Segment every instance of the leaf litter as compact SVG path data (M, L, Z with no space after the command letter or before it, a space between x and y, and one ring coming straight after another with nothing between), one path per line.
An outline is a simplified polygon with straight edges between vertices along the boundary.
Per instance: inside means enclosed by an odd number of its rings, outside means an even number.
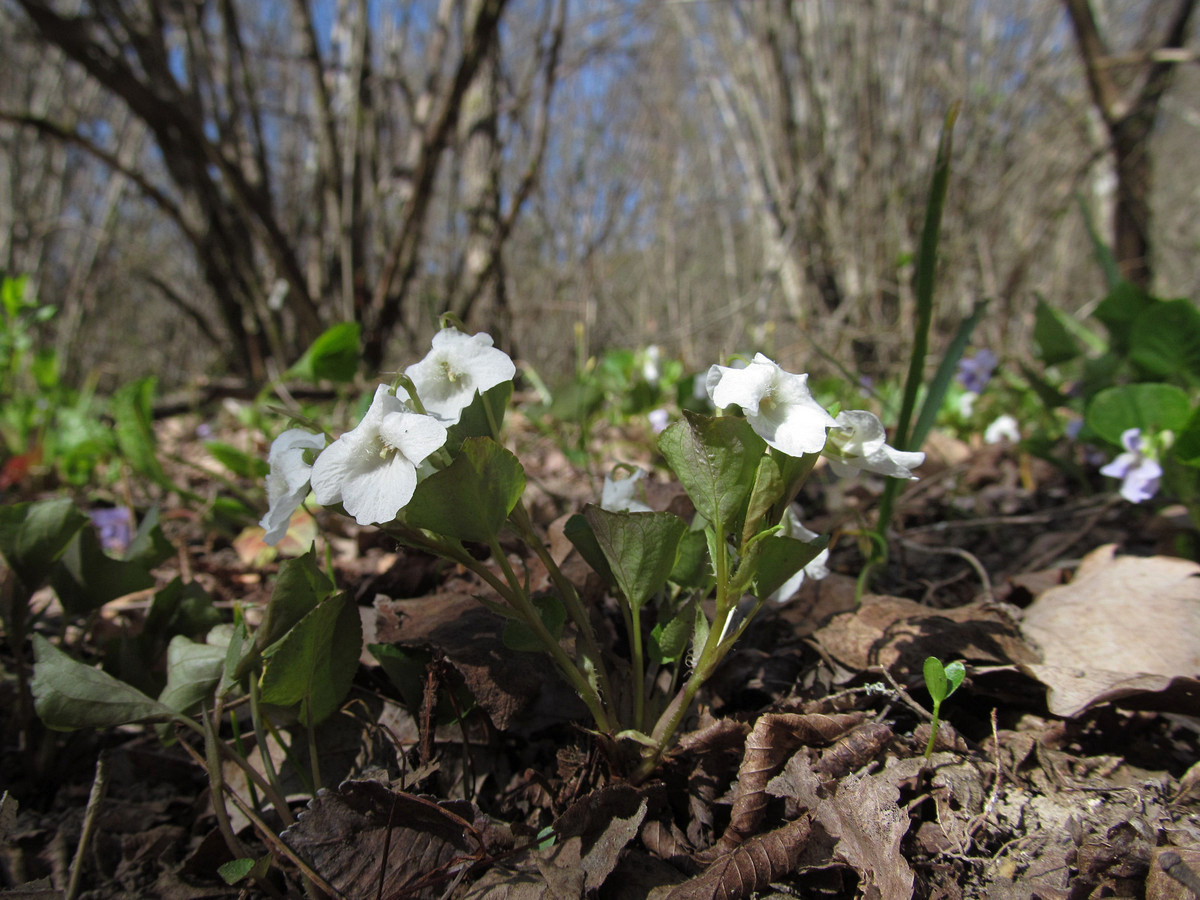
M1200 866L1200 773L1196 719L1200 697L1200 570L1143 538L1163 535L1162 522L1130 507L1084 504L1067 508L1054 473L1035 469L1033 484L1011 477L1020 467L998 450L991 465L948 464L907 497L885 593L853 598L858 549L845 537L830 562L835 574L754 625L706 692L690 726L653 780L637 787L612 779L581 719L579 704L540 655L511 651L501 639L502 623L474 599L487 592L467 574L376 543L370 531L349 530L337 544L338 581L356 599L367 643L398 648L416 692L405 696L366 653L344 711L316 730L328 786L305 804L298 783L288 789L299 819L277 839L336 896L351 898L678 898L737 897L994 898L1183 897ZM129 731L64 737L75 765L52 777L6 768L0 865L7 894L63 897L64 856L76 842L97 752L115 761L100 832L89 852L85 896L254 897L214 876L228 855L216 834L200 771L174 747L161 747L152 735ZM599 491L548 444L528 468L555 555L586 583L586 570L550 525ZM181 516L174 536L201 574L229 597L260 597L256 570ZM967 682L945 705L935 754L924 760L930 705L920 677L928 655L967 663ZM612 610L592 583L589 597L610 647L621 640ZM137 608L116 603L110 615L135 629ZM298 732L290 742L301 769L307 742ZM839 533L843 522L828 512L822 530Z

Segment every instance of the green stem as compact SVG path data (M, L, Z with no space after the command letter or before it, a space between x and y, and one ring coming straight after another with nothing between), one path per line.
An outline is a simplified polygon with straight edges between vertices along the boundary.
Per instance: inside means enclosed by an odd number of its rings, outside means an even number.
M522 501L518 501L510 516L510 521L521 537L532 549L546 568L571 618L578 628L584 657L594 668L602 701L607 706L616 699L590 617L579 596L574 584L565 576L546 548L533 526L530 516Z
M932 711L930 737L924 752L925 763L928 765L935 745L936 737L940 722L940 703L934 702Z
M645 708L645 697L643 645L640 610L632 605L627 603L629 609L632 663L632 674L634 703L633 726L639 731L644 730Z
M517 614L534 633L587 706L598 728L605 733L611 733L612 723L596 689L549 631L509 564L497 539L493 538L490 544L492 552L505 572L509 584L505 585L493 576L489 581ZM470 567L482 575L482 571L487 571L465 552L464 557L471 560Z

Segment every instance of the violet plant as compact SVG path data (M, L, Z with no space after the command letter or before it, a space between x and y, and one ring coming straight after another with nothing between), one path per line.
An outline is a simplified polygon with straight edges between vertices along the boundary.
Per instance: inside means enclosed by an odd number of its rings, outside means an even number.
M643 473L607 482L601 501L569 519L564 533L617 598L630 648L624 658L603 645L581 593L555 562L523 503L526 476L518 458L502 444L502 419L512 394L516 365L484 334L467 335L451 327L435 335L431 352L390 383L378 385L362 422L335 439L303 429L288 429L272 444L268 481L269 509L262 521L269 542L277 541L310 487L313 502L379 528L402 545L428 552L473 571L491 590L478 600L505 621L503 638L512 649L544 651L587 707L598 740L615 766L636 781L650 776L668 750L699 692L763 606L788 599L805 577L822 577L827 553L824 541L800 524L791 501L823 454L838 475L866 471L909 480L924 454L898 451L887 444L883 426L871 412L852 410L833 416L810 394L806 375L789 373L761 353L743 368L713 365L706 376L706 391L720 414L711 417L688 411L660 433L657 447L696 508L691 520L651 509L638 494ZM534 596L530 574L501 547L501 537L519 539L549 573L554 591ZM488 546L486 560L468 550L468 544Z

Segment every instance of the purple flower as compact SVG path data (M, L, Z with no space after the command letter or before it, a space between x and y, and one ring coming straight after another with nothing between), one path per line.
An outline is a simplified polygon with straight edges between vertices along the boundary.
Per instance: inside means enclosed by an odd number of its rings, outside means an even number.
M111 555L122 555L133 539L133 511L126 507L93 508L88 513L93 525L97 530L102 548Z
M647 415L650 424L655 434L660 434L668 427L670 420L670 416L667 410L662 408L658 408L650 411Z
M1152 498L1158 490L1163 471L1157 461L1143 452L1143 439L1139 428L1131 428L1122 433L1121 442L1126 452L1119 455L1111 462L1100 469L1101 474L1111 477L1123 479L1119 494L1130 502L1138 503Z
M985 348L978 351L972 357L959 359L957 378L966 390L976 393L982 393L992 376L998 362L997 358L993 352Z

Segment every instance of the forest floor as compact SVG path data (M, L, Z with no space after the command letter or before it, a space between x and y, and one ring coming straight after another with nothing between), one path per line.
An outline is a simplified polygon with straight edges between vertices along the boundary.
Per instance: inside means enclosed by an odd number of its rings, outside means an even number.
M338 583L357 599L368 642L427 649L426 690L452 685L476 704L460 724L440 726L405 702L367 653L344 709L317 730L324 790L314 801L296 790L297 825L263 843L245 817L235 823L244 842L279 863L266 880L281 895L300 896L296 860L346 898L852 898L1187 898L1200 870L1200 765L1200 566L1171 554L1195 536L1178 510L1148 510L1112 499L1113 482L1082 485L1009 446L973 447L939 437L900 507L888 565L869 594L856 599L855 580L863 560L855 527L873 508L876 485L839 489L818 470L803 494L807 526L835 537L829 578L807 583L792 603L763 611L706 689L676 748L655 778L637 787L614 778L585 727L582 707L541 656L504 649L496 619L473 599L484 589L473 576L389 546L375 531L324 520ZM231 857L216 828L205 773L180 745L163 746L151 728L66 733L43 743L49 755L34 760L7 723L0 735L0 783L10 793L0 810L0 897L64 898L72 861L81 848L78 897L197 899L264 895L262 886L226 885L216 870ZM253 536L232 541L181 508L163 515L180 555L160 575L194 579L224 606L266 602L274 565L260 566ZM599 479L579 471L544 435L517 429L534 517L553 537L557 520L599 497ZM926 760L931 706L921 673L926 656L967 662L967 680L946 703L934 753ZM160 440L184 458L207 465L192 419L163 422ZM597 434L606 461L649 462L644 435ZM148 600L134 595L105 607L101 624L113 631L136 628ZM79 838L100 758L109 781L88 840ZM620 616L605 607L612 644L620 646ZM2 710L13 697L12 676L4 674ZM203 491L196 468L177 475ZM563 565L585 579L583 564L566 557ZM664 503L679 492L661 484Z

